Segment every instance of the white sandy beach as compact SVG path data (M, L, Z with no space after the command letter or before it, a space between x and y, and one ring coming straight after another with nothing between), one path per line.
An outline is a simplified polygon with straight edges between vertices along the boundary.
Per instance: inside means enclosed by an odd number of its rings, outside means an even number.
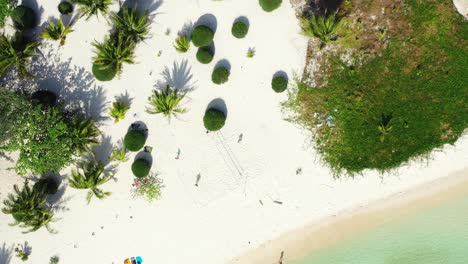
M0 244L12 249L15 244L27 241L33 250L27 263L47 263L51 256L58 254L62 263L123 263L124 258L141 255L145 264L201 263L206 264L235 263L259 263L235 261L239 257L287 232L350 209L364 207L375 201L446 177L453 172L468 169L468 136L461 137L456 144L434 152L430 162L416 161L392 174L382 176L375 172L367 172L362 177L335 180L311 147L307 145L310 140L302 129L284 120L280 105L287 93L275 94L270 84L273 73L281 70L287 72L291 80L294 72L302 73L308 39L299 34L300 29L292 8L286 0L276 12L264 13L256 1L164 0L156 10L150 38L136 47L136 65L124 65L122 77L106 83L92 81L91 64L93 55L92 40L103 40L111 26L102 19L79 20L62 48L55 44L41 46L44 57L36 67L43 70L37 74L39 88L57 91L65 102L79 102L99 121L104 141L116 144L125 134L129 125L136 121L144 121L149 129L148 145L153 147L153 171L159 173L165 184L162 199L152 204L132 198L130 191L133 178L130 168L134 153L128 162L119 166L115 179L102 186L104 190L113 192L111 196L103 200L93 199L88 206L85 200L86 192L66 187L67 170L63 171L62 193L60 206L56 213L58 221L51 226L59 232L51 235L45 229L23 235L20 228L7 226L12 220L10 215L0 214ZM175 82L193 88L184 104L190 111L169 123L164 117L145 113L147 99L157 81L162 81L165 67L176 76ZM196 61L194 46L185 54L177 53L173 47L174 40L186 22L194 22L205 13L216 16L215 57L210 65L202 65ZM224 100L228 111L226 125L219 133L206 134L202 120L207 105L216 98ZM116 124L108 117L108 106L120 95L126 93L132 98L131 108L125 119ZM0 200L4 200L14 184L21 184L23 179L6 169L14 164L0 157ZM211 73L215 64L224 58L231 66L231 75L228 83L218 86L211 83ZM231 34L231 24L238 16L247 16L251 27L245 39L235 39ZM56 0L42 0L42 22L50 16L59 17ZM256 49L256 56L250 59L244 56L250 46ZM102 157L110 143L95 150ZM198 172L202 175L199 187L193 186ZM181 151L180 160L174 158L179 147ZM13 256L10 263L24 263ZM302 168L302 174L296 175L297 168ZM271 255L279 255L275 248ZM244 139L238 142L241 133Z

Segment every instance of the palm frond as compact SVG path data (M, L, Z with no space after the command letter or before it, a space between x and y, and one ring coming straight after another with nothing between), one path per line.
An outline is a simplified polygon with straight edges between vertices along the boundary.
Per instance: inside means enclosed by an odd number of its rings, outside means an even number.
M127 38L127 40L122 34L118 34L118 36L114 38L110 38L106 39L103 43L96 42L92 43L96 50L95 51L94 63L104 69L110 69L114 70L119 74L122 72L122 63L134 64L134 49L135 43Z
M301 26L304 34L310 37L315 37L320 39L322 46L331 41L336 39L337 32L341 27L343 23L342 19L339 15L335 13L336 14L320 15L313 15L309 18L303 18L301 21Z
M121 34L127 37L131 40L135 42L142 41L146 38L149 33L150 26L150 22L148 18L149 14L145 12L143 15L139 15L135 9L127 7L122 7L118 13L112 15L112 20L117 31Z
M100 13L100 15L105 16L109 11L109 7L112 3L112 0L72 0L73 3L79 6L79 10L77 10L81 13L81 17L86 17L87 21L91 16L95 15L97 18Z
M116 123L125 118L125 116L130 107L125 104L125 102L115 102L112 104L112 108L110 112L110 116L114 118L114 122Z
M15 39L8 38L4 35L0 35L0 75L3 75L7 70L13 66L17 66L16 67L17 72L20 77L33 77L27 70L27 65L30 60L36 53L36 49L38 46L38 42L28 39L20 34L15 36Z
M173 90L168 85L165 90L161 90L155 89L152 95L148 98L149 102L149 106L146 108L146 112L152 114L157 114L161 113L169 119L173 116L177 116L179 114L185 113L187 110L179 105L185 96L184 94L179 94L177 90Z
M73 31L71 27L72 27L72 23L71 22L68 26L64 26L62 19L59 19L56 24L49 20L48 23L48 27L44 29L41 33L41 37L45 39L56 40L60 40L60 44L64 46L65 42L67 35Z
M74 149L76 149L78 154L82 154L91 150L91 147L99 144L98 137L101 133L95 124L95 121L91 118L88 119L83 116L79 116L74 118L72 122L73 136L73 145Z
M175 41L174 48L180 53L184 53L188 51L190 47L190 40L188 39L186 35L180 35L182 36L177 37Z
M121 161L119 162L124 162L128 161L129 157L128 159L127 150L124 148L120 148L118 149L114 149L112 150L112 154L110 158L110 160Z

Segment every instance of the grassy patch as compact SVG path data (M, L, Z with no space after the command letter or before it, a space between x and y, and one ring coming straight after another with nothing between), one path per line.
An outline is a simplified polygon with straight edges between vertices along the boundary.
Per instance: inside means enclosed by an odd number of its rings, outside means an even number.
M468 124L468 65L467 54L468 24L455 10L451 1L433 0L408 0L400 7L403 11L398 17L391 13L391 8L384 10L391 14L383 18L389 20L391 27L386 28L385 39L379 36L379 31L375 31L376 37L369 37L360 41L370 47L375 47L374 42L380 41L385 43L376 55L360 63L359 58L355 58L354 63L344 63L336 53L328 56L329 69L325 86L316 89L300 81L284 105L294 112L292 120L305 126L313 132L316 147L333 170L338 174L346 172L351 175L361 172L365 169L375 169L381 171L387 171L397 167L413 158L425 155L447 143L454 143L461 135ZM360 29L350 28L349 32Z

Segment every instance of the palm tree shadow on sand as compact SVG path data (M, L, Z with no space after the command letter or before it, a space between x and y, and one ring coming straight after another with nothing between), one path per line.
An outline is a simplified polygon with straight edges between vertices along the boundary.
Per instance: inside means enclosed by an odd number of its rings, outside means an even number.
M163 77L164 82L160 82L156 85L160 88L164 88L168 85L176 90L186 93L194 90L195 88L194 82L192 82L193 76L191 72L191 68L188 64L188 60L184 60L180 63L176 62L173 63L172 68L166 66L161 74Z
M5 241L2 246L1 248L0 246L0 264L9 264L11 260L14 248L14 245L10 246L7 246Z

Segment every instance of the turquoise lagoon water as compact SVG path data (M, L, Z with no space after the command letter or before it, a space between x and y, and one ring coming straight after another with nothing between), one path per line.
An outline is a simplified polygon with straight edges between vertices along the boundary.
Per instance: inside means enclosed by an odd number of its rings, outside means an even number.
M380 226L318 251L302 259L286 263L297 264L468 264L468 193L463 197L448 201L435 207L398 220L388 222Z

